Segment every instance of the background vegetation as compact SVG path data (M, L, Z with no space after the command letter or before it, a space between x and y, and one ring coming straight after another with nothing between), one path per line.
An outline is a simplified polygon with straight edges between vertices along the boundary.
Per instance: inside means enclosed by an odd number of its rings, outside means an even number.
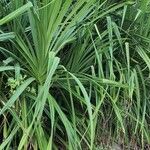
M8 150L12 149L25 150L38 150L64 149L75 150L86 149L92 150L111 149L114 144L123 149L149 149L150 139L150 85L150 25L150 0L123 1L111 0L6 0L1 0L0 3L0 121L0 150Z

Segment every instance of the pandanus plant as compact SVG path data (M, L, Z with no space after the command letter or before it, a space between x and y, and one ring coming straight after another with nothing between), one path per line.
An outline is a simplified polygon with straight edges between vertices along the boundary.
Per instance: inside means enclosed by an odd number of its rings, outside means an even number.
M21 0L3 1L0 2L0 29L0 44L1 57L4 61L1 64L0 70L2 83L0 88L2 90L6 89L6 93L1 93L1 105L0 114L2 117L2 129L0 129L3 140L0 149L18 148L18 150L31 148L44 150L55 149L62 147L69 149L81 149L84 147L92 150L94 146L95 129L96 125L94 121L101 103L100 101L96 108L91 101L92 90L91 81L99 87L99 81L95 76L95 82L89 74L90 67L94 76L94 63L99 53L94 48L94 43L99 41L99 38L93 39L92 31L94 23L108 14L127 4L128 3L113 4L107 7L107 1L87 0L35 0L27 1ZM124 87L122 83L108 80L100 80L104 83ZM120 123L122 120L118 110L115 110ZM82 42L78 45L77 41L86 37L82 46ZM65 53L72 59L66 58L67 61L62 61L61 57L65 59ZM90 40L89 39L93 41L87 49L87 45ZM74 48L73 44L77 44L76 48ZM95 23L96 32L98 30ZM104 89L104 95L107 93ZM97 98L97 94L93 96ZM105 33L103 34L105 38ZM81 63L85 61L86 63Z

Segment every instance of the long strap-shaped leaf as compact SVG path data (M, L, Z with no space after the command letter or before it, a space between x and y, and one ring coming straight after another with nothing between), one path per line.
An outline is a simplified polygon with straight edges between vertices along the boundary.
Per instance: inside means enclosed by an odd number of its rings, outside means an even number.
M94 137L94 131L93 120L92 111L92 107L89 96L88 95L84 87L80 81L76 76L71 73L69 73L73 78L76 82L80 88L85 99L86 103L89 116L90 123L91 135L91 142L90 149L92 150L93 149Z
M18 88L12 96L0 111L0 115L2 115L6 110L10 108L19 97L22 93L28 86L30 84L35 80L34 78L30 78L26 80L23 84L18 87Z
M16 10L3 18L0 20L0 25L2 25L17 17L25 12L33 6L31 2L28 2L28 3L21 7Z
M69 144L69 149L71 150L75 148L75 145L77 141L76 140L76 135L74 130L72 126L70 121L68 119L64 113L61 109L61 108L56 101L52 96L52 95L49 94L48 98L49 102L50 104L51 102L51 106L55 109L59 116L61 120L65 127L67 133Z
M10 33L4 33L0 34L0 41L8 40L11 39L15 38L15 34L12 32L8 32Z
M13 70L16 68L13 66L0 66L0 72Z
M19 128L20 127L14 127L10 134L9 135L5 140L4 142L0 144L0 150L3 150L11 140L12 140L14 136L17 132Z
M48 72L46 80L43 86L40 87L38 96L36 100L36 103L35 112L33 116L33 119L30 125L27 129L25 133L23 135L18 147L18 150L21 150L29 135L31 131L31 129L33 125L34 122L37 126L38 120L39 122L42 115L44 109L45 103L47 99L49 94L49 90L51 83L52 77L54 74L58 66L60 59L57 57L55 57L55 53L51 52L50 51L49 58L49 62L47 72ZM35 122L36 120L36 124Z

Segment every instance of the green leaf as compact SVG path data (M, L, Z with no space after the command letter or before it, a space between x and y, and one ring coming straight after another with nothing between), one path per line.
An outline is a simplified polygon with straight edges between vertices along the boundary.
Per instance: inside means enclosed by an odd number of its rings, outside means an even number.
M4 33L0 34L0 41L10 40L11 39L15 38L15 33L14 32L10 32L8 33Z
M22 85L20 85L12 96L6 103L2 108L0 111L0 115L1 115L8 109L13 106L14 103L19 97L28 86L30 84L35 80L34 78L30 78L25 81L24 82Z
M21 7L16 10L8 15L1 19L0 20L0 25L2 25L8 22L22 14L28 10L33 6L31 2L28 2L28 3Z

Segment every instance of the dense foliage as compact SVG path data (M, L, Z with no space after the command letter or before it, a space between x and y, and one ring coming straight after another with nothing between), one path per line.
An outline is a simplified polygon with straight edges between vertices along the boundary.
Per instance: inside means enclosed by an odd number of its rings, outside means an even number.
M0 120L0 150L11 150L9 149L27 150L38 149L42 150L65 149L74 150L87 149L91 150L112 149L112 146L116 145L123 149L147 149L150 143L150 85L150 25L150 0L123 1L111 0L8 0L1 0L0 3Z

